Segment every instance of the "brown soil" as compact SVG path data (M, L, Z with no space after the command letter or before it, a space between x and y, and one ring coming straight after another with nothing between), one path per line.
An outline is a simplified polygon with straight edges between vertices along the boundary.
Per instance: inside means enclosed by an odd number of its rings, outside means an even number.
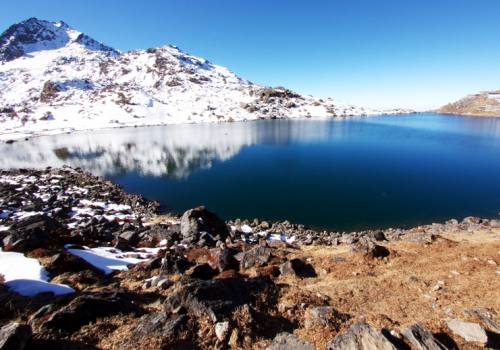
M292 333L313 343L317 349L325 349L327 343L357 321L365 320L378 329L384 328L399 333L408 326L419 321L452 348L467 349L481 349L481 347L464 341L450 332L443 321L447 318L456 318L478 322L466 313L467 309L484 308L497 313L500 308L500 227L489 231L448 233L430 244L403 241L387 243L391 255L382 259L369 259L357 254L350 253L348 246L328 247L304 247L300 249L287 249L288 258L297 257L309 261L318 273L318 277L301 279L296 277L282 276L274 279L281 289L275 316L284 318L297 325ZM103 349L124 349L131 344L124 343L123 339L130 339L130 332L139 320L124 316L99 320L95 323L84 327L71 337L73 341L90 342ZM303 326L306 307L332 305L338 312L338 319L332 326L307 329ZM241 342L236 348L263 349L270 343L272 335L268 339L260 338ZM207 322L206 328L195 329L201 348L205 348L203 339L213 338L213 327ZM140 292L140 283L132 281L134 272L130 271L130 282L122 282L120 286ZM140 348L159 348L159 339L146 339L140 344ZM161 304L157 301L148 304L146 297L142 306L151 311L161 310ZM165 296L169 294L168 290L155 292ZM178 344L182 349L182 341Z
M387 245L391 252L390 256L381 260L365 260L359 256L351 255L346 247L334 248L305 248L298 255L302 257L310 258L319 274L317 278L299 280L279 278L281 282L289 284L290 288L282 300L293 302L301 293L309 292L330 298L329 304L342 313L352 315L351 320L342 325L340 331L356 321L365 320L376 327L399 331L416 322L421 322L434 333L449 332L442 320L449 318L471 319L464 313L464 309L484 308L496 311L500 310L500 228L493 233L477 232L473 234L464 232L448 234L429 245L406 242L394 242ZM323 349L337 332L332 329L297 329L294 333L316 344L317 349ZM459 337L452 337L461 350L481 348L465 344ZM438 287L440 281L445 283Z

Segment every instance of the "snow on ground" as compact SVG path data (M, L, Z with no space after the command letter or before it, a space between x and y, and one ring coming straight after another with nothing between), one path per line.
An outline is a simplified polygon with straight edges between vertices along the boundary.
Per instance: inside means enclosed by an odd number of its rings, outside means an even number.
M76 198L69 214L70 220L68 227L73 229L85 225L89 218L93 217L99 220L103 218L111 222L116 221L122 223L128 221L135 221L137 217L132 208L128 205L119 204L108 201L93 201L83 198L88 194L89 189L71 185L63 190L60 184L60 178L56 175L43 174L41 180L45 183L50 182L49 186L42 184L36 177L27 175L19 174L21 175L0 175L0 185L4 184L18 186L17 191L21 192L28 191L29 185L29 194L36 198L40 198L43 202L48 203L49 197L56 196L58 200L65 200L75 196ZM5 203L0 208L0 231L8 230L8 225L4 224L14 222L38 214L46 214L50 216L63 209L48 206L42 211L24 211L20 209L22 207L11 207Z
M106 274L110 274L114 271L127 270L128 266L142 262L155 256L159 248L142 248L136 252L123 252L117 249L110 247L102 247L92 248L84 247L84 249L76 249L69 246L67 247L68 252L85 260L92 265Z
M0 248L0 274L4 276L5 280L5 284L8 288L21 295L26 296L32 296L46 292L51 292L57 295L61 295L75 292L72 288L66 285L49 283L48 273L40 264L36 259L25 257L22 253L8 252L3 252Z

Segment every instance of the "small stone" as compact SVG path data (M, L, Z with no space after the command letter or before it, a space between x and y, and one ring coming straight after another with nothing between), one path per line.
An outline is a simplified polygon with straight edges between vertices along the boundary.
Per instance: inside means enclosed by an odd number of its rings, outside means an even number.
M293 335L289 333L284 332L277 334L270 346L265 349L267 350L315 350L314 346L310 343Z
M446 323L449 329L455 334L463 338L468 342L476 342L485 345L487 342L487 335L484 329L478 324L464 321L456 319L447 319Z
M327 306L320 307L311 307L306 310L305 317L305 328L309 329L318 326L328 326L336 316L336 313L333 307Z
M438 291L442 289L443 289L445 283L443 282L445 281L438 281L436 285L432 288L432 291Z
M161 289L167 289L173 284L167 279L161 279L161 280L157 282L156 286Z
M148 289L152 286L151 280L147 280L143 283L142 288L143 289L145 290Z
M229 322L227 321L223 321L225 322L219 322L215 324L215 333L219 341L224 341L229 331Z
M375 329L366 323L360 322L362 323L357 323L350 327L345 334L336 337L328 344L327 349L330 350L371 350L375 349L382 350L396 350L395 346L380 332L376 331Z

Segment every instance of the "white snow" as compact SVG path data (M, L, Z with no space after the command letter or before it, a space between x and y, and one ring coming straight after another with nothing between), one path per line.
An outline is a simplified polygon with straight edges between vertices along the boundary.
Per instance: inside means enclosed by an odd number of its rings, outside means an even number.
M99 50L99 43L84 44L74 40L79 33L66 25L60 26L46 22L42 26L57 26L58 36L53 43L23 48L30 53L14 60L0 63L0 106L15 108L15 114L0 113L1 132L0 140L18 139L35 135L47 135L83 130L132 126L159 125L186 123L253 120L272 117L289 118L317 117L322 118L351 115L367 115L402 112L398 111L383 111L353 106L328 99L323 100L309 96L295 96L263 102L259 96L264 87L240 78L226 68L185 53L173 46L165 46L152 50L141 50L122 53ZM44 85L49 81L59 90L55 95L44 99L41 95ZM254 112L249 106L258 107Z
M129 252L125 253L117 249L108 247L103 247L91 248L83 247L86 249L79 249L69 248L67 249L70 253L83 259L106 274L109 274L116 270L127 270L129 265L137 264L137 263L142 262L154 256L159 249L160 248L149 248L151 249L143 248L137 252Z
M240 228L243 233L247 233L248 234L253 232L253 230L249 225L245 224L246 225L242 225L241 228Z
M25 296L33 296L40 293L49 292L59 295L75 292L72 288L67 285L48 283L48 273L40 264L36 259L25 257L22 253L8 252L4 252L0 249L0 273L5 277L5 285L19 294Z
M294 236L290 237L283 233L278 234L274 233L269 236L268 240L272 240L270 241L276 240L285 242L291 244L294 242L295 242L296 238Z

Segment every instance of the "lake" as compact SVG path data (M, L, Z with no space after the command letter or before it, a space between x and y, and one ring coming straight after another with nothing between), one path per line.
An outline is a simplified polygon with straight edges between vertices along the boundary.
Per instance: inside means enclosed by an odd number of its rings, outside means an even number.
M216 124L197 124L115 129L42 137L0 146L2 168L61 166L65 164L82 168L120 184L127 191L160 201L163 210L179 212L202 204L225 218L260 218L272 220L288 220L318 228L337 230L353 230L415 225L469 216L497 217L500 210L500 118L475 118L422 113L409 115L320 120L277 120Z

